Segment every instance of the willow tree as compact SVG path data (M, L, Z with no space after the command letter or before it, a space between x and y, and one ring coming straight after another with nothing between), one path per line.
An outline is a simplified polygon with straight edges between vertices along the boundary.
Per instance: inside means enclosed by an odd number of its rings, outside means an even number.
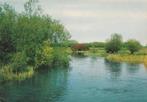
M116 53L121 49L122 45L122 36L120 34L114 33L116 34L112 34L110 39L106 42L106 44L105 48L107 53Z
M128 40L126 44L127 44L127 47L131 54L133 54L141 49L142 46L140 45L142 44L138 43L140 42L134 39L129 39L131 40Z

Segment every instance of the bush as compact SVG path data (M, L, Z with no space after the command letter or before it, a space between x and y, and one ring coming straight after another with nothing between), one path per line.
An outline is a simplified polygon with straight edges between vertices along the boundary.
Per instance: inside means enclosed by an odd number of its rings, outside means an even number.
M27 67L28 66L27 63L27 57L25 53L26 52L19 52L15 53L12 57L11 62L11 67L13 72L15 73L24 72L22 71L27 71L28 70Z
M69 61L70 59L68 53L65 48L61 48L57 47L53 49L53 65L69 66L67 65L69 65Z
M53 48L51 48L49 43L50 42L46 41L42 44L41 48L38 48L37 52L36 50L35 61L35 68L38 68L42 66L50 66L52 62L53 56Z

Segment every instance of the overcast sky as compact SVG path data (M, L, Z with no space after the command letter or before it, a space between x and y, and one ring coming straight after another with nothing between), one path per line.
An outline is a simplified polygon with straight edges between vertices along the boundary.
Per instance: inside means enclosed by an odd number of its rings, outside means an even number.
M125 40L132 38L136 39L143 43L143 44L147 44L147 0L40 0L40 4L42 5L42 9L45 11L43 12L52 16L52 17L57 19L61 21L69 31L72 35L72 39L74 39L80 42L104 41L108 38L109 38L112 33L121 33ZM22 10L24 2L28 0L0 0L0 3L6 1L11 4L17 9L15 10Z

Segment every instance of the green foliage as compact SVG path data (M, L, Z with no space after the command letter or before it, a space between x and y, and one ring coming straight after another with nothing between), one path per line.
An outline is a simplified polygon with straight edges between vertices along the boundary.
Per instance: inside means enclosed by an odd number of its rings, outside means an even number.
M105 49L107 53L117 53L122 47L122 36L118 34L114 33L116 34L112 34L110 39L108 40L106 44Z
M3 71L1 72L8 72L12 74L17 74L16 77L20 72L20 74L24 72L30 71L29 67L30 68L34 70L39 67L44 65L51 66L55 60L61 62L62 62L63 59L63 63L68 63L68 56L60 51L59 52L55 50L54 49L50 44L54 45L61 44L68 40L70 37L70 35L66 28L58 21L54 19L47 15L42 15L40 11L41 9L39 5L37 0L30 0L24 5L25 11L26 12L18 13L17 13L12 7L7 4L4 4L0 6L0 62L1 68ZM59 53L61 52L62 54Z
M44 65L48 65L48 66L52 64L53 54L53 48L51 48L48 41L46 41L42 44L41 48L40 48L36 51L35 60L35 68L38 68Z
M15 73L22 72L28 70L27 67L27 57L25 53L26 52L18 52L14 54L13 53L11 60L11 67L13 72Z
M69 64L69 60L70 60L67 50L65 48L55 47L53 50L53 65L57 65L66 66Z
M6 4L0 7L1 8L0 17L0 61L2 61L6 62L9 58L9 53L11 53L15 51L15 45L14 45L12 37L14 25L16 14L15 16L15 11L8 5Z
M133 39L129 40L127 42L127 46L128 50L132 53L130 54L134 54L134 52L136 52L140 50L141 49L141 45L137 40Z

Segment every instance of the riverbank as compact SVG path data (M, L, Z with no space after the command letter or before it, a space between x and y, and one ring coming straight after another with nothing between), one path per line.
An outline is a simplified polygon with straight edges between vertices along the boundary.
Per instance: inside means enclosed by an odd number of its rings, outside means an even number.
M5 80L6 81L15 80L19 80L20 81L31 77L35 74L34 73L33 67L30 66L26 69L29 69L27 71L19 72L14 73L12 69L12 67L11 69L9 65L5 65L1 70L0 68L0 76L2 81Z
M50 69L54 67L55 66L63 66L65 67L69 65L70 58L68 52L67 48L55 47L57 48L53 47L51 53L50 50L46 48L44 50L46 51L44 51L40 54L38 54L42 56L36 56L35 65L33 66L29 66L31 65L24 63L26 64L22 63L23 60L21 59L25 57L24 56L20 56L20 54L15 55L15 59L16 59L15 61L7 64L1 63L0 66L0 82L3 81L8 81L13 80L11 81L17 80L19 81L27 79L32 77L36 71L37 72L39 70L44 70L45 68Z
M121 62L133 63L137 64L135 63L139 64L137 63L143 63L146 67L147 65L147 55L127 55L115 54L111 54L107 56L106 59L110 61Z
M104 58L110 61L117 62L135 63L137 64L142 63L147 67L147 55L146 53L147 49L144 48L142 49L138 52L136 53L138 54L128 54L130 53L126 50L118 52L120 53L114 54L109 54L105 52L104 48L92 48L89 50L84 52L83 55L88 56L95 56L106 57Z

